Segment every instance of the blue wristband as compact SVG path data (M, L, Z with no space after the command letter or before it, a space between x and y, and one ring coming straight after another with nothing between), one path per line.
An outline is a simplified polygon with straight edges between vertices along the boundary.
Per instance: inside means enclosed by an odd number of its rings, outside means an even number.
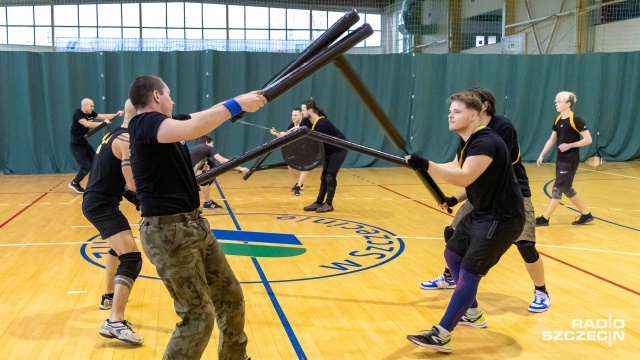
M234 99L230 99L226 101L223 104L228 110L231 113L231 117L234 117L238 115L242 112L242 108L238 102Z

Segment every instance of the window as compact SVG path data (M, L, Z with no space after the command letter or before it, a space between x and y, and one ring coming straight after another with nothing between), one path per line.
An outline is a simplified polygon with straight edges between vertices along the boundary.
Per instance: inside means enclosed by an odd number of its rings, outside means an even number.
M312 10L289 8L273 8L259 5L265 3L253 2L258 6L227 5L222 2L206 3L199 0L176 0L145 2L137 0L125 0L94 4L88 1L78 1L79 4L19 6L0 6L0 43L49 46L57 44L52 37L77 39L82 38L129 38L217 40L249 40L254 42L249 43L235 42L234 49L269 49L273 51L296 51L318 37L345 14L341 11ZM372 26L374 34L357 46L382 46L382 15L361 13L359 22L350 29L351 31L366 22ZM167 45L158 41L150 41L154 49L168 49L182 46L186 49L192 45L196 48L208 42L189 41L177 42ZM79 43L101 44L98 40ZM98 50L100 45L90 50ZM76 50L80 48L69 47Z
M8 17L7 25L34 25L34 21L33 8L32 6L18 6L14 7L7 7L7 19Z

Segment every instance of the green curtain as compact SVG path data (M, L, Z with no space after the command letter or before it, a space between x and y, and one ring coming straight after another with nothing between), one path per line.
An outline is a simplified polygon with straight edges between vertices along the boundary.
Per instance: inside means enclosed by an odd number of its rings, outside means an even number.
M407 149L439 162L451 161L459 138L447 129L448 95L472 86L485 86L496 95L497 114L509 116L518 131L523 161L535 161L549 136L556 114L553 102L556 93L564 90L576 92L578 99L573 112L584 118L594 140L592 145L581 149L582 159L598 154L609 161L624 161L640 158L640 127L635 117L640 106L635 99L640 88L640 52L579 55L438 55L422 54L348 55L348 60L407 142ZM0 104L0 168L3 173L55 173L76 171L77 166L69 150L69 133L73 112L85 97L93 99L98 113L112 113L122 109L131 82L137 75L154 74L161 76L170 87L175 113L193 113L247 91L259 89L294 58L293 54L199 51L195 52L136 52L58 53L0 52L0 90L4 97ZM283 131L290 123L291 110L312 97L350 141L397 155L403 155L385 136L383 131L334 65L330 64L256 112L245 116L243 121ZM274 138L267 130L238 123L226 122L210 134L224 157L231 158ZM344 167L389 166L384 162L350 151ZM121 123L122 118L117 118L114 124L92 137L89 141L96 147L104 133ZM267 163L282 162L280 151L275 151ZM545 158L553 162L555 150Z

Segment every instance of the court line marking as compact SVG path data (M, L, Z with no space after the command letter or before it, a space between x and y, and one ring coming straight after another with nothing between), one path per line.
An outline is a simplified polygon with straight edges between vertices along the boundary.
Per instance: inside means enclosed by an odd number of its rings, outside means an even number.
M307 358L301 345L294 332L292 327L285 314L284 311L279 303L266 275L262 269L257 258L251 257L253 263L260 278L261 282L265 288L274 309L279 318L284 329L295 352L299 359L306 360ZM234 224L237 230L242 230L233 212L230 207L229 203L225 201L225 205ZM217 180L213 181L223 199L226 198Z
M631 230L640 232L640 228L636 228L618 223L611 221L595 216L593 217L598 220L612 225L617 226ZM551 196L548 191L548 186L553 182L555 182L555 179L549 181L543 185L543 191L545 195L549 198L551 198ZM571 210L579 213L579 210L575 209L567 204L560 202L560 206L561 205Z
M585 168L580 170L586 171L600 173L605 174L622 177L633 179L640 179L639 177L630 176L626 175L619 174L596 170L587 169Z
M12 216L7 220L1 224L0 223L0 228L4 227L4 226L10 222L15 218L25 211L30 207L41 199L49 193L47 192L46 192L43 194L32 202L32 203L26 206L22 209Z
M77 290L73 291L69 291L68 294L82 294L87 293L87 290Z
M632 293L640 296L640 292L634 290L612 281L593 273L564 261L544 253L540 252L540 254L572 268L579 271L592 276L598 279L620 288L628 291Z
M610 253L614 254L623 255L640 256L640 253L625 252L609 250L597 249L588 248L580 247L562 246L556 245L550 245L538 244L538 242L535 246L540 247L559 248L564 249L578 250L594 252Z

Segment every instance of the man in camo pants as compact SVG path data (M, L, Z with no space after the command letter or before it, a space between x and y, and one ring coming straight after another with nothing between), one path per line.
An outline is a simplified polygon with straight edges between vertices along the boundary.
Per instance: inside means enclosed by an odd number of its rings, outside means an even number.
M255 112L267 102L259 92L251 92L191 115L191 119L183 121L171 119L173 103L169 89L162 79L156 76L142 76L135 79L130 86L129 97L138 114L129 122L131 165L142 212L140 233L142 248L149 259L156 267L158 273L174 301L175 311L182 320L178 323L162 359L201 359L213 331L214 318L218 320L220 331L218 358L222 360L241 360L248 359L246 352L247 337L244 331L245 313L242 289L211 231L207 220L200 216L198 189L185 140L197 138L209 132L231 117L243 111Z

